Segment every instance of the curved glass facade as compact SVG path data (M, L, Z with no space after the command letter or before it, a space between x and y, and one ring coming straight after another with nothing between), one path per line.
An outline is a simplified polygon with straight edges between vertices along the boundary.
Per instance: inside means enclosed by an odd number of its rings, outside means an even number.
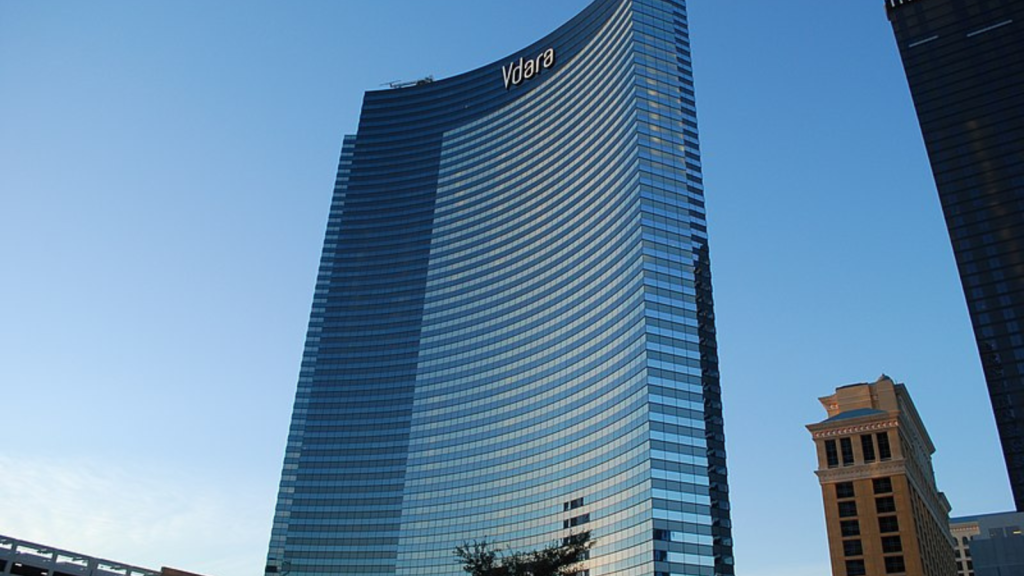
M484 538L514 550L537 549L581 530L590 530L597 542L583 567L592 575L733 574L724 446L703 200L685 4L674 0L597 0L565 26L507 59L454 78L407 88L367 93L357 135L345 138L301 371L267 565L268 574L461 575L452 550L465 541Z

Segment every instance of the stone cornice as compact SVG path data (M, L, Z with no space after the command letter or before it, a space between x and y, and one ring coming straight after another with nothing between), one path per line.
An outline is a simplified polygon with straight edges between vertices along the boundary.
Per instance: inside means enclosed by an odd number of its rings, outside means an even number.
M968 536L980 534L980 529L977 521L974 521L966 523L955 523L951 521L950 524L950 531L955 535L963 535Z
M905 462L901 459L870 464L824 469L820 469L815 472L822 484L867 479L900 474L906 474Z
M890 429L899 427L897 420L895 417L884 420L859 423L852 422L848 424L836 426L836 423L821 423L808 426L813 438L817 439L844 436L867 432L871 432Z

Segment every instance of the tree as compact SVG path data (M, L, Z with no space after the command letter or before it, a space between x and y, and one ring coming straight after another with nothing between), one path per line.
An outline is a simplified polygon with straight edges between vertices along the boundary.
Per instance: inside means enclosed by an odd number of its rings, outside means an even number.
M463 565L463 570L471 576L569 576L575 572L574 567L587 558L589 550L593 543L589 530L566 537L561 543L554 543L538 551L506 553L496 551L487 540L466 543L457 547L454 553Z

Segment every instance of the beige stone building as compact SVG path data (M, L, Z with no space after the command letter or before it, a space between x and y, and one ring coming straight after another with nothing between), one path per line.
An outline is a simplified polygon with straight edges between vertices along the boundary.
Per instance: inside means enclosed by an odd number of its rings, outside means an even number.
M958 521L955 519L951 519L950 524L950 532L954 539L954 549L955 559L957 563L957 576L975 576L972 555L970 549L970 543L973 538L981 534L980 528L977 521Z
M826 420L807 426L816 445L818 460L817 474L821 485L834 576L957 576L952 539L948 531L949 503L936 485L930 457L935 449L905 386L883 375L876 382L842 386L832 395L819 399L829 415Z

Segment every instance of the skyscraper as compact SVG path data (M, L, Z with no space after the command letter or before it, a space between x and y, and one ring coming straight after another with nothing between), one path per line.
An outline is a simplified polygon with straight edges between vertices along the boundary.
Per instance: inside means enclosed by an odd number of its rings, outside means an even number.
M1024 57L1024 3L1011 0L887 0L888 13L899 47L936 182L968 306L1018 511L1024 511L1024 331L1020 325L1024 320Z
M583 569L593 575L729 575L733 573L723 430L703 191L686 10L682 0L597 0L550 35L494 63L452 78L366 93L357 134L344 140L300 374L266 569L267 574L460 574L452 549L464 542L482 538L516 550L533 550L585 529L597 540Z
M829 418L808 426L816 445L819 466L816 473L821 484L832 564L832 576L871 576L883 574L921 576L954 576L956 572L952 540L948 528L950 506L944 495L938 491L931 461L935 449L906 388L883 375L875 382L839 387L834 394L820 399Z

